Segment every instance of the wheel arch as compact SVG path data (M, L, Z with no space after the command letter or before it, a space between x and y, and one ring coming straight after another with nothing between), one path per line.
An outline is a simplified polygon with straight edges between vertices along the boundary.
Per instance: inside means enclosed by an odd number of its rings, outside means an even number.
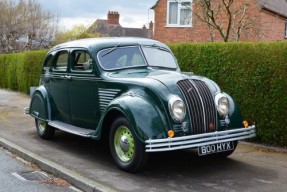
M44 86L39 86L34 92L31 99L29 110L29 114L34 118L46 121L51 120L51 110L48 92Z
M116 99L110 103L105 112L100 122L98 130L100 131L97 134L101 137L106 137L108 134L112 123L116 118L120 116L124 116L128 121L136 136L141 142L143 142L148 139L153 138L162 138L166 137L165 133L168 126L165 115L158 109L156 107L153 103L144 98L140 96L133 96L127 95Z
M224 92L224 93L227 97L229 101L230 109L229 115L230 121L230 126L234 128L237 128L242 126L242 121L243 123L242 117L239 106L238 105L234 99L228 94Z

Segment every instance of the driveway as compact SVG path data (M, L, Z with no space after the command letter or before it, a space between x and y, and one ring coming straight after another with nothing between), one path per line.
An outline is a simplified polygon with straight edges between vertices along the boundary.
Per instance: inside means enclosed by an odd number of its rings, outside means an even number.
M283 150L270 150L243 142L239 143L236 151L228 158L224 160L198 157L196 151L191 150L187 150L164 153L153 154L145 171L135 174L131 174L118 170L112 161L108 148L104 142L98 142L61 132L57 131L53 140L47 141L39 138L36 132L33 118L23 114L23 108L29 104L29 96L0 89L0 140L0 144L7 143L16 147L23 151L22 155L25 159L25 153L32 154L37 158L52 164L50 167L60 167L51 170L60 176L63 169L66 175L72 174L71 179L72 184L85 190L112 191L150 191L155 192L178 191L287 191L287 153ZM87 182L86 188L79 186L78 180L81 184ZM41 168L47 169L46 165ZM32 158L32 161L38 162Z

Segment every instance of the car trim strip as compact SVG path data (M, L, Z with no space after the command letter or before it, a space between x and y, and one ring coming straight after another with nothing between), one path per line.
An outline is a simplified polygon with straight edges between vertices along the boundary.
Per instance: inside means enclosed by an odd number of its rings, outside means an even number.
M202 146L220 143L224 142L241 140L254 137L256 136L255 129L255 125L253 125L246 128L240 128L229 130L223 131L219 131L208 133L194 135L178 137L173 138L155 139L150 139L145 141L146 145L146 152L172 151L173 150L192 148L196 148Z

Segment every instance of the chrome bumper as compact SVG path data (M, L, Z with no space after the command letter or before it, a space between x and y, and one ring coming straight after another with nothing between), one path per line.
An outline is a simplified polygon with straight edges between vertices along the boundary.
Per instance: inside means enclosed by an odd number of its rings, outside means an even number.
M25 107L24 110L24 114L29 114L29 107Z
M241 128L224 131L220 131L209 133L186 136L172 138L158 139L150 139L145 141L146 145L146 152L151 152L168 151L182 149L192 148L196 148L202 146L220 143L224 142L241 140L254 137L256 136L255 129L255 125L245 128Z

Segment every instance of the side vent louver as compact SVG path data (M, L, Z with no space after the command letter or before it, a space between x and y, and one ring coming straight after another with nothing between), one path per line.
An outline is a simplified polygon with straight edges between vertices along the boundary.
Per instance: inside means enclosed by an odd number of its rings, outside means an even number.
M117 89L103 89L101 88L98 90L99 94L99 101L101 113L103 113L106 109L109 104L116 96L119 92L121 90Z

